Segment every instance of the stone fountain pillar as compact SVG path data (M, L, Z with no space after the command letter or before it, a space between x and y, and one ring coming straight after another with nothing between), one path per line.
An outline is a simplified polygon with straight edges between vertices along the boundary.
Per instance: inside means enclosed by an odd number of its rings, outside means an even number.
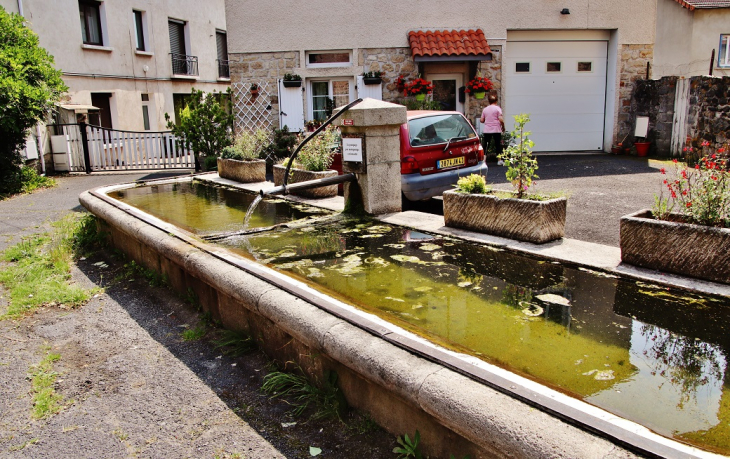
M399 128L407 119L405 106L367 98L340 116L339 121L343 139L343 173L356 173L357 182L344 183L345 202L352 204L352 200L362 199L363 208L366 213L376 215L401 211L401 186Z

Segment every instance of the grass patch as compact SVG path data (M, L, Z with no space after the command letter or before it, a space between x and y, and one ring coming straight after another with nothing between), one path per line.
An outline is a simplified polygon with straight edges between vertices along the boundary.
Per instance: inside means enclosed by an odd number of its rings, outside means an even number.
M196 327L188 329L182 332L181 336L182 336L183 340L188 341L194 341L202 339L206 334L207 331L204 323L199 323Z
M245 333L231 330L222 330L220 334L220 339L213 341L215 349L219 349L222 350L223 354L236 357L244 354L254 349L256 345L253 339Z
M11 452L19 451L24 449L28 446L39 442L39 438L33 438L21 444L12 446L8 449Z
M168 280L166 276L160 274L153 270L148 269L132 260L124 265L122 273L115 277L114 281L128 280L138 278L144 279L151 287L164 287L168 286Z
M9 290L10 300L8 310L0 319L18 318L30 313L40 306L46 304L60 304L69 307L76 307L86 302L95 291L83 289L70 284L71 277L70 270L74 254L82 248L82 244L77 240L76 235L85 222L72 214L53 224L54 228L50 234L35 235L25 238L19 243L7 249L2 255L2 259L9 263L0 273L0 282Z
M33 405L32 416L35 419L42 419L57 413L61 410L63 397L55 392L54 386L58 373L53 370L53 364L60 359L60 354L47 352L45 356L38 365L31 367L29 374L31 381L31 389Z
M57 185L56 181L48 177L38 175L37 171L32 167L22 167L16 183L12 188L14 190L10 193L0 194L0 201L16 194L21 194L30 193L38 189L55 187Z
M348 408L343 395L337 386L337 374L333 372L327 372L328 382L321 388L309 382L299 369L299 373L275 371L266 375L261 389L273 397L281 398L293 407L291 412L295 416L302 415L306 409L311 407L314 411L310 419L332 418L336 417L341 420L341 414Z

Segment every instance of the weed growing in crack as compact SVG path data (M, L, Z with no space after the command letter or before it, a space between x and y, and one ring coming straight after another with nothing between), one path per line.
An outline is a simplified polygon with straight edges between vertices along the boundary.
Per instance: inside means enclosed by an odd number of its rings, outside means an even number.
M58 375L53 369L53 364L60 359L60 354L47 352L45 356L38 365L31 367L29 371L29 377L31 381L31 389L33 405L32 417L36 419L42 419L59 412L62 408L61 404L63 397L55 392L54 385Z
M256 348L256 344L252 338L244 332L229 330L222 330L220 334L220 339L213 341L215 349L220 349L226 355L235 357L240 356Z
M194 341L202 339L207 333L207 329L204 323L200 323L193 328L189 328L182 332L182 336L183 340L188 341Z
M336 417L341 420L341 414L346 410L347 405L341 392L337 386L337 374L333 372L327 372L327 382L321 389L318 385L310 383L299 368L298 374L278 371L267 374L264 378L262 390L274 397L281 398L293 407L292 412L293 416L300 416L309 406L315 410L310 419L332 418Z

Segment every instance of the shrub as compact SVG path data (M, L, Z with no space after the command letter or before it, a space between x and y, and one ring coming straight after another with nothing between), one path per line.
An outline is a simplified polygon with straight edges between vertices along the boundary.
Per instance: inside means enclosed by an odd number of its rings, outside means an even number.
M259 129L254 132L244 130L239 133L236 137L233 145L223 149L221 156L224 159L234 159L242 161L252 160L261 158L265 156L270 143L269 134L263 129Z
M285 125L282 129L275 129L273 135L272 141L267 149L269 154L276 159L284 158L290 156L293 151L294 146L297 142L297 134L289 131L288 126Z
M55 69L53 58L46 50L39 46L38 36L25 26L23 17L17 14L8 13L0 6L0 113L0 176L0 194L10 194L20 192L24 182L21 176L22 157L19 152L24 145L28 129L48 115L62 94L67 88L61 78L61 72Z
M534 173L538 168L537 161L532 155L533 141L529 139L530 132L524 129L526 124L530 119L528 114L520 114L514 116L516 124L514 129L510 134L510 138L514 140L514 144L509 145L499 157L507 168L506 177L512 184L516 191L517 199L522 199L525 193L532 184L534 179L539 177Z
M333 126L329 126L309 141L300 151L296 159L297 166L309 171L325 171L331 166L333 159L333 154L339 144L339 130ZM305 136L301 134L298 138L300 144L305 140Z
M205 168L206 171L210 171L217 170L217 157L215 156L206 156L204 160L204 164Z
M456 186L458 191L463 193L476 194L484 194L489 191L486 185L486 181L482 175L472 174L467 177L463 177L459 178Z

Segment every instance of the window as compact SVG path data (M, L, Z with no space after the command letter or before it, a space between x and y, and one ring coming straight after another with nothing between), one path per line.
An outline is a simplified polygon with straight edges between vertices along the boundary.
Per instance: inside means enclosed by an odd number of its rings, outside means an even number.
M218 68L218 72L219 78L230 78L227 44L227 36L225 31L216 30L216 34L217 56Z
M580 72L592 72L592 62L588 61L590 62L578 62L577 66L578 64L577 71Z
M518 73L529 73L530 71L530 63L528 62L519 62L515 63L515 72Z
M350 82L346 80L331 80L329 81L315 81L311 83L311 118L315 120L325 120L330 117L334 108L345 105L351 101L350 92Z
M546 69L547 72L560 72L561 70L561 63L559 62L547 62Z
M145 19L145 13L141 11L133 10L135 27L136 47L137 51L146 51L147 49L145 38L146 34Z
M189 37L187 31L188 26L186 22L174 19L168 19L168 25L169 31L172 67L173 75L198 76L198 60L197 56L188 55L188 51L190 47Z
M307 63L307 67L342 67L351 65L351 53L348 51L334 51L332 52L308 52L306 60Z
M149 93L141 93L141 99L143 103L142 105L143 125L145 130L149 131L150 129L149 108L148 104L149 100Z
M718 58L718 67L726 68L730 67L730 34L721 34L720 39L719 51Z
M100 2L88 0L79 0L80 21L82 33L83 44L103 46L103 42L101 22Z

